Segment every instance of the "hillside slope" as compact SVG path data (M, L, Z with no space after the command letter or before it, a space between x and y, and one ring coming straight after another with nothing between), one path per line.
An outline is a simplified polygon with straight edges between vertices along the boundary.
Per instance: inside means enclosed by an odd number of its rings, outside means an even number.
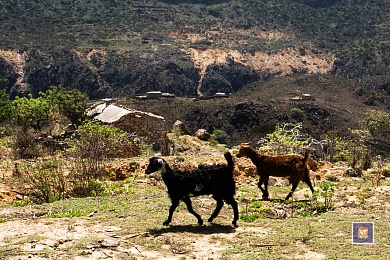
M232 143L253 138L249 131L255 127L280 122L294 122L298 120L291 115L291 108L304 111L305 130L319 138L329 130L355 128L359 127L368 109L390 111L390 26L389 22L390 4L385 0L364 1L340 0L172 0L139 0L121 1L117 0L33 1L0 1L0 78L9 78L9 84L4 88L13 97L47 90L52 85L60 85L85 91L91 99L110 97L131 97L153 90L172 93L179 97L213 96L217 92L231 93L231 99L193 101L185 99L134 102L136 108L156 113L166 117L168 129L177 118L185 121L193 132L201 127L209 130L222 129L228 133ZM317 98L314 102L293 102L290 98L307 92ZM379 150L386 151L389 145L385 145Z
M388 21L389 5L386 0L364 1L318 1L296 0L266 1L220 0L216 1L188 0L183 1L173 0L116 1L100 0L86 1L78 0L70 2L57 0L29 1L13 1L0 2L0 50L0 77L8 77L11 83L7 90L14 96L29 92L35 94L51 85L62 85L80 88L94 98L140 94L150 90L159 90L183 96L211 95L217 92L235 92L249 83L297 73L328 73L351 77L358 77L388 74L389 68L389 37L390 29Z

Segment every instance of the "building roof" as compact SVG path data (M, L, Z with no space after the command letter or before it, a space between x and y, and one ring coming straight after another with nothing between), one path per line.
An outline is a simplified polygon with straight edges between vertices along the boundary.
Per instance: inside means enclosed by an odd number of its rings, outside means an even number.
M99 103L101 104L94 105L87 109L86 113L88 117L93 117L94 115L102 113L103 111L107 106L107 104L105 103Z
M153 117L164 120L164 117L163 117L150 113L129 109L112 104L108 105L108 107L105 103L103 108L101 105L100 109L95 109L95 112L99 111L96 116L93 117L94 119L104 123L113 123L117 121L124 116L131 113L139 115L146 115L152 117Z
M94 117L94 119L98 120L105 123L112 123L117 121L122 117L132 112L130 110L111 104L112 105L108 105L101 113Z

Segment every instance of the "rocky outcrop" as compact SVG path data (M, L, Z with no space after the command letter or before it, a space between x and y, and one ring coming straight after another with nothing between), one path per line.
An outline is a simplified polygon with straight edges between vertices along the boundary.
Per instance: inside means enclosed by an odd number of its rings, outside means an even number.
M274 62L266 62L266 58L257 53L244 55L236 51L217 49L200 50L190 49L190 51L180 50L160 46L152 49L124 52L102 48L82 50L65 48L65 49L44 51L36 49L26 50L0 51L0 78L8 78L10 82L7 91L11 97L26 95L30 93L37 97L39 92L45 91L52 85L62 85L68 88L76 88L88 94L91 99L140 95L150 91L160 91L182 97L212 96L216 93L235 93L245 86L254 82L269 80L278 75L287 75L295 72L291 68L278 63L281 58L275 55L266 57ZM306 52L303 58L295 50L291 50L292 54L288 56L289 50L284 50L284 61L297 67L295 70L303 70L309 73L319 72L308 67L312 65L308 60L316 58L309 56ZM330 71L331 63L325 62L324 72ZM319 65L324 57L317 57L314 63ZM300 61L305 58L305 65Z
M203 129L198 129L195 134L197 138L203 141L207 141L209 140L211 136L208 132L207 130Z

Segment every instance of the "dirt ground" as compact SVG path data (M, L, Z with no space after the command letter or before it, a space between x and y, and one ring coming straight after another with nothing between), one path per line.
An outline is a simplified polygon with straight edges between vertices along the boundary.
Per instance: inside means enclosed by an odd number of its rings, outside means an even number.
M243 225L236 228L225 226L220 226L217 241L213 231L215 226L207 224L201 229L191 226L180 226L184 230L176 229L167 229L155 234L148 232L123 232L122 227L118 226L107 225L104 221L92 221L100 212L96 211L84 217L64 218L43 218L41 213L30 207L0 207L0 236L0 248L4 248L0 259L48 259L41 256L43 252L54 252L51 259L62 259L69 258L68 251L72 248L77 248L79 253L71 259L221 259L223 251L231 247L226 241L237 239L245 233L252 232L258 237L264 237L276 231L265 227L256 227ZM249 161L241 160L236 165L236 177L238 189L247 188L256 188L256 178L249 177L254 174L255 169ZM319 169L311 174L313 181L318 188L318 182L326 179L326 175L332 175L340 181L351 178L345 176L346 167L323 162L319 164ZM300 249L300 254L291 257L291 259L323 259L328 258L324 253L311 251L305 244L298 241L294 246ZM358 201L357 196L348 196L356 187L352 187L342 190L338 190L335 199L335 207ZM11 201L20 199L20 194L13 188L0 183L0 194L3 204ZM138 237L145 237L153 240L158 239L162 244L162 248L158 251L152 250L147 247L139 245L132 240ZM8 247L13 250L14 241L10 238L17 238L23 241L17 257L6 254ZM305 185L294 193L294 200L304 200L309 190ZM269 181L274 186L289 185L286 180L274 178ZM183 237L182 231L192 231L191 238L186 238L187 244L180 244ZM382 186L375 191L377 194L390 192L390 186ZM128 169L128 165L114 165L116 171L122 173ZM371 196L367 201L375 201L380 204L386 204L390 207L389 201L378 201L376 196ZM149 180L141 176L137 185L150 185ZM207 198L198 198L205 205L212 205L213 199ZM232 213L228 210L224 210L220 213L228 216ZM176 213L175 218L179 218L180 214L188 214L185 210L181 213ZM281 212L281 215L286 214L285 209L274 209ZM259 245L272 249L273 245ZM140 165L140 170L144 169L145 165ZM147 162L143 160L143 164Z

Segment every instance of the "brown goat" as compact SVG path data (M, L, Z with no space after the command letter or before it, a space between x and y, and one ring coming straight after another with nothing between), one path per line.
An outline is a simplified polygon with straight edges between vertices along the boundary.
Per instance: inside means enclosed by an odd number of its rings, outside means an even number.
M256 150L246 143L242 143L240 147L237 157L248 157L255 165L257 169L257 172L260 177L258 184L259 189L263 192L263 199L268 199L269 195L267 187L269 178L270 176L281 177L287 177L292 185L292 189L285 199L288 200L292 195L301 180L307 183L312 193L314 192L310 179L310 170L306 163L310 154L310 150L306 148L304 158L302 158L298 155L284 155L274 156L262 155L256 152ZM264 184L264 189L262 188L261 184Z

